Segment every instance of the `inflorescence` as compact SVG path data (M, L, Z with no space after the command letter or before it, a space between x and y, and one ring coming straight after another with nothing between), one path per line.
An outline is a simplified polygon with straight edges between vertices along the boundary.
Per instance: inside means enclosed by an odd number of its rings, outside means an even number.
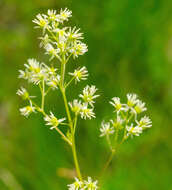
M73 60L74 59L81 55L85 54L88 50L86 44L82 42L83 38L83 33L79 32L81 31L75 27L69 27L65 25L65 21L68 21L71 16L72 16L72 12L66 8L58 13L54 10L48 10L47 14L38 14L33 21L36 25L35 29L36 28L42 29L42 35L43 36L39 37L40 43L40 47L44 49L45 54L49 55L49 61L50 61L56 58L58 63L49 65L43 62L40 62L33 58L27 60L27 63L24 64L25 68L24 70L19 70L19 78L25 79L30 83L39 87L41 94L42 98L40 106L35 103L36 96L30 96L29 92L22 86L17 92L18 95L22 97L22 99L28 101L29 104L24 107L20 109L21 114L27 117L32 113L38 112L42 113L46 125L50 126L51 130L55 129L68 144L72 147L73 155L75 155L74 161L79 179L76 178L76 182L68 186L70 190L80 189L97 190L97 181L93 182L90 176L87 181L82 180L77 161L75 149L75 143L74 138L77 120L79 116L83 119L90 119L95 118L94 107L95 100L99 95L96 94L97 88L93 85L88 85L84 88L82 93L78 97L78 99L74 99L72 102L68 102L66 96L65 92L69 85L75 80L75 84L83 80L86 80L88 76L88 72L86 67L84 66L76 68L73 72L68 72L70 79L69 81L66 80L65 75L65 69L68 62L73 56ZM62 95L64 100L67 118L65 117L56 117L56 115L50 111L47 113L44 107L45 103L45 99L47 95L51 90L55 90L60 91ZM68 128L66 135L60 128L61 124ZM69 112L73 112L73 115Z
M67 143L72 147L72 151L77 174L78 176L73 184L68 185L68 190L98 190L97 181L92 181L91 177L88 177L88 180L83 180L80 170L76 154L75 139L75 132L77 124L77 118L80 117L83 119L90 119L95 118L94 107L95 99L100 96L97 93L97 88L93 85L86 85L81 94L78 95L78 98L68 102L65 91L73 81L77 84L79 82L87 79L88 75L87 68L84 66L76 68L73 72L68 72L70 79L67 81L65 76L66 66L71 57L74 59L81 55L85 54L88 51L87 46L83 41L83 35L78 28L65 26L65 22L72 16L72 12L66 8L58 13L54 10L48 10L47 14L38 14L33 21L36 25L35 28L39 28L42 29L42 36L39 37L40 43L40 47L44 49L45 54L49 55L49 60L58 59L57 64L53 64L49 65L43 62L40 62L33 58L27 60L27 63L24 64L25 68L24 70L19 70L19 77L26 80L34 85L39 87L41 95L41 105L35 103L36 96L31 96L27 90L22 86L16 93L29 103L24 107L20 109L21 114L27 117L32 113L41 112L46 125L50 126L50 129L56 130ZM146 129L151 127L152 123L149 117L146 116L140 117L141 113L147 110L144 103L137 98L137 95L133 94L127 94L127 103L122 104L119 97L114 97L110 102L114 109L114 117L108 122L103 121L100 130L100 137L106 136L107 140L112 152L122 143L129 137L138 136ZM50 111L46 112L45 108L45 99L47 95L51 90L55 91L56 90L60 92L63 98L66 112L66 117L56 117L56 115ZM67 127L66 133L63 132L60 127L62 125ZM114 147L110 137L114 135L115 142L115 147Z
M136 94L127 94L127 101L124 105L121 101L119 97L113 97L110 103L113 106L114 110L114 114L113 118L109 120L109 122L102 121L101 127L100 130L100 137L106 136L107 139L111 149L115 149L112 144L110 138L111 135L114 135L114 140L116 145L118 144L122 144L129 137L138 136L146 129L151 127L152 123L149 117L145 115L145 116L141 117L141 114L147 110L144 103L140 100L138 98Z

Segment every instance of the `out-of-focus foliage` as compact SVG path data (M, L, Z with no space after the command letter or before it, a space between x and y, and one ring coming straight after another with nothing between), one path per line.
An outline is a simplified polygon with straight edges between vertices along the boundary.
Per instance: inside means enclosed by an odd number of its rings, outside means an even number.
M129 92L137 93L146 102L154 126L140 137L129 140L123 147L100 182L105 190L138 190L157 190L172 189L171 177L172 165L172 143L171 139L172 129L172 34L172 0L123 0L119 1L115 0L89 0L85 1L73 0L0 0L0 7L0 129L0 189L5 190L54 190L64 189L65 185L71 182L70 176L72 175L73 163L70 150L55 132L50 131L45 125L42 119L34 115L26 119L19 115L18 107L22 104L16 94L17 88L22 85L28 88L18 77L18 69L22 69L27 58L31 57L48 62L48 58L39 47L38 38L39 32L33 28L34 24L31 21L37 13L47 11L47 9L58 9L67 7L73 11L73 20L71 24L81 26L81 30L85 33L86 42L89 50L87 54L68 66L75 68L79 62L87 66L90 73L89 82L95 84L99 89L101 96L97 102L96 111L97 119L90 121L81 121L77 133L77 146L79 153L79 158L82 170L86 176L93 176L97 177L108 155L105 148L105 144L99 137L99 129L102 119L107 119L112 110L108 102L113 96L119 96L125 99L125 94ZM63 105L59 95L55 91L48 99L48 108L59 114L63 111ZM75 97L77 90L73 85L70 101ZM72 170L64 173L65 169L59 168L67 168ZM32 88L33 93L37 93L36 89ZM83 86L88 82L78 84Z

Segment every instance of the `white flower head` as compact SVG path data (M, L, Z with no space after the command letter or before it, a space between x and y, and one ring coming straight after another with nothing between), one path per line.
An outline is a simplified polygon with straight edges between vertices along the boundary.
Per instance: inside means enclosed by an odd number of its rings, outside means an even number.
M124 121L119 115L117 115L117 119L113 120L110 120L114 128L121 128Z
M44 54L47 54L51 56L50 59L51 60L55 57L59 57L58 54L60 51L59 49L55 49L49 42L48 45L47 43L45 47L46 53Z
M81 108L80 115L81 113L81 117L82 119L86 119L89 118L87 119L95 118L95 113L94 113L92 108L88 108L88 103L83 103L82 107Z
M18 78L22 78L26 80L29 78L28 72L21 70L19 70L19 74L20 73L18 77Z
M76 69L73 73L68 73L71 75L75 77L75 82L77 82L75 83L80 82L80 80L86 80L88 76L88 72L85 66L84 66L81 68Z
M51 41L48 35L48 34L46 34L42 37L40 37L38 38L42 41L40 43L40 47L45 47L48 43L52 42Z
M101 131L100 137L101 137L115 133L114 132L114 128L113 128L110 126L110 122L105 123L104 120L101 124L100 133Z
M134 134L134 136L139 136L142 132L142 128L137 126L135 127L134 128L132 123L131 126L126 126L126 129L128 133L127 132L127 136L130 136L130 134L132 138Z
M128 98L127 104L129 107L133 107L138 101L137 96L136 94L127 94L127 100Z
M24 65L30 72L39 73L41 70L41 64L35 59L32 58L27 60L28 64L24 64Z
M83 182L81 181L77 178L75 178L75 182L73 184L69 184L68 187L69 187L68 190L81 190L82 186L83 186Z
M64 47L62 46L66 46L66 40L67 42L66 35L66 31L67 27L63 27L65 28L56 28L53 30L56 34L57 37L58 35L58 40L59 40L57 44L58 47L61 48L63 47L64 50Z
M91 177L90 178L89 176L87 181L84 181L85 186L84 187L89 190L97 190L98 188L97 183L99 182L97 180L95 181L92 180Z
M76 42L76 44L75 42L73 46L70 50L70 53L72 53L74 58L79 57L77 56L81 55L85 54L88 50L87 45L84 43L80 42Z
M25 88L21 87L22 88L18 89L16 94L22 97L24 100L29 99L30 95L29 97L29 94Z
M79 33L80 29L76 29L76 27L72 28L70 27L68 32L66 33L66 37L70 40L79 40L83 39L83 33Z
M152 127L152 122L149 117L145 116L143 117L142 117L138 123L138 126L143 128L143 129Z
M76 99L75 100L74 99L72 103L69 103L69 105L73 113L74 112L76 114L80 113L80 112L82 108L82 106L81 101L80 101Z
M136 105L135 105L134 109L137 114L141 114L140 113L145 111L148 109L145 107L145 103L139 100L138 101Z
M34 27L37 28L42 28L43 30L43 34L48 27L49 29L49 23L47 19L47 17L48 16L39 14L35 17L37 18L32 21L38 25L39 26Z
M31 106L33 105L31 103L30 105L19 109L21 113L21 115L26 116L24 117L28 117L32 112L35 112L35 107Z
M120 98L118 97L114 97L113 97L111 102L110 100L110 104L112 104L115 108L118 112L119 111L123 109L123 107L120 101Z
M81 94L78 96L82 98L84 102L89 103L93 108L93 103L95 103L94 100L95 98L99 97L99 95L95 95L95 94L97 90L97 88L93 85L91 86L87 85L83 90L83 94Z
M58 88L58 86L60 82L60 75L56 75L58 76L53 76L46 81L46 84L52 88L53 90Z
M51 22L55 22L55 21L59 22L60 21L59 16L60 15L56 14L56 10L51 10L49 8L47 13L48 17L47 17Z
M45 124L48 125L53 126L49 129L54 129L55 128L59 125L65 120L67 119L65 118L57 119L51 111L50 114L51 115L46 115L44 118L44 119L47 123Z
M59 16L60 21L62 22L66 20L67 22L68 20L68 18L72 16L72 11L71 11L66 8L63 10L61 9Z

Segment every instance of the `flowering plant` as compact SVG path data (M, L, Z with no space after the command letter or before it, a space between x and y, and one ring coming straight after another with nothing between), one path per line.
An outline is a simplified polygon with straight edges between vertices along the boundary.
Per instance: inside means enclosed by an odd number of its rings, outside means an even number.
M56 130L65 142L71 147L75 165L77 176L74 183L68 185L68 190L82 190L86 189L91 190L98 190L97 181L93 181L91 177L86 180L83 179L80 169L76 152L75 137L77 126L77 121L79 117L82 119L90 119L95 118L94 107L95 99L100 95L96 95L97 89L94 85L87 85L77 99L69 102L66 95L66 90L73 81L76 84L82 80L86 80L88 76L88 72L85 66L77 68L72 72L68 73L70 77L69 81L66 80L66 68L71 58L75 59L80 55L87 53L87 45L83 41L83 33L80 33L80 29L64 26L66 21L72 16L72 12L65 8L58 13L54 10L48 10L47 14L38 14L33 21L36 25L36 28L42 28L42 35L40 38L40 47L44 48L46 54L50 55L50 61L56 58L60 64L49 65L39 62L35 59L28 59L26 64L24 64L26 70L20 70L19 78L22 78L39 87L41 94L41 105L37 105L34 100L35 96L31 96L25 88L21 87L16 93L24 99L28 101L28 105L20 109L21 114L27 117L32 113L37 112L42 113L46 125L50 126L50 130ZM140 118L140 114L146 110L145 103L141 102L135 94L127 94L127 104L122 104L119 97L114 97L110 102L114 109L114 117L108 122L103 121L100 130L100 137L105 136L112 154L105 165L104 170L107 168L118 148L121 144L130 137L138 136L147 128L151 127L151 120L146 116ZM51 90L58 90L62 95L66 113L66 117L60 117L50 111L46 113L45 106L45 98ZM64 133L60 127L61 125L66 126L68 132Z

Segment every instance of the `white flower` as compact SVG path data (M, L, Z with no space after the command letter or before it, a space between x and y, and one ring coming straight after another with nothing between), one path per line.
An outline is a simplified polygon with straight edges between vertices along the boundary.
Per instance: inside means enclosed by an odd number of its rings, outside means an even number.
M69 107L70 106L72 111L76 114L77 114L81 111L82 107L81 101L80 101L76 99L75 100L74 99L72 103L69 103Z
M35 112L35 107L32 106L32 104L29 106L27 106L19 109L21 113L21 115L23 115L27 117L33 112Z
M52 42L51 41L48 35L46 33L45 36L41 37L38 38L41 40L40 45L40 47L45 47L48 43Z
M19 78L23 78L28 80L28 81L33 83L37 85L40 81L45 80L48 78L47 67L49 66L47 66L43 63L40 64L37 60L33 59L29 59L27 60L28 64L24 64L26 68L25 71L19 70L20 73Z
M53 22L55 21L59 22L60 20L59 19L59 15L56 14L56 10L52 10L48 9L47 16L48 14L48 19Z
M65 27L61 29L59 28L57 28L53 30L58 36L58 39L59 41L57 45L61 43L66 43L66 34L65 30L68 28ZM60 48L60 47L59 46L59 48Z
M43 80L47 80L48 78L48 74L44 68L42 68L39 73L31 73L30 80L29 81L37 85Z
M80 29L76 29L76 27L73 28L73 30L70 26L68 33L67 31L66 36L69 40L79 40L83 39L83 35L82 37L83 33L79 33Z
M48 27L49 29L49 24L48 26L49 23L46 17L48 16L39 14L35 17L37 18L32 21L38 25L39 26L34 27L37 28L42 28L43 30L43 34Z
M97 90L95 86L93 85L91 86L87 85L83 90L83 94L80 94L79 97L80 97L85 101L83 102L89 103L93 108L93 104L94 102L95 104L94 99L100 96L98 95L93 95L95 94Z
M24 65L30 72L39 73L41 69L41 66L39 62L35 59L32 58L27 60L28 64L24 64Z
M86 188L89 190L97 190L98 188L97 183L99 182L97 181L92 181L91 177L88 177L88 181L84 181L85 187Z
M116 120L110 120L114 128L118 128L119 126L119 128L123 126L122 125L124 121L119 115L118 115Z
M92 117L95 118L95 113L94 113L92 108L88 108L88 104L86 103L84 103L81 108L80 115L81 113L81 118L84 119L88 119L86 118L91 119Z
M127 94L127 100L128 98L127 104L129 107L133 107L138 101L137 96L136 94Z
M46 54L49 54L51 56L50 60L51 60L55 57L59 57L58 54L60 51L59 49L55 49L49 42L47 45L46 43L45 50L46 50Z
M142 117L138 123L138 126L144 128L142 129L149 128L152 126L152 122L149 117L145 116L143 117Z
M101 131L100 137L101 137L115 133L114 132L114 130L111 126L110 128L110 123L109 122L105 123L104 120L101 124L100 133Z
M83 182L81 181L77 178L75 178L75 182L73 184L69 184L68 187L69 187L68 190L81 190L82 186L83 186Z
M59 17L60 21L62 22L66 20L68 20L68 18L72 16L72 11L71 11L66 8L63 10L61 9Z
M49 129L54 129L55 128L61 123L65 120L66 120L66 118L58 119L56 118L52 112L50 112L50 115L46 115L44 118L44 119L47 123L45 124L48 125L53 126Z
M88 51L87 46L87 45L81 42L76 42L78 43L74 43L73 47L71 48L70 53L72 53L74 58L80 56L78 55L82 55Z
M80 69L79 68L74 71L73 73L68 73L71 75L75 77L75 81L76 83L81 81L79 80L86 80L88 76L88 72L85 66Z
M57 89L60 81L60 75L55 76L57 77L54 76L47 80L46 83L46 84L52 88L53 89Z
M122 103L121 105L120 98L118 97L113 97L111 102L110 100L110 104L112 104L115 108L117 111L123 110Z
M135 112L138 114L147 110L146 106L145 108L145 103L139 100L134 108Z
M16 94L22 97L24 100L29 99L29 94L25 88L21 87L22 88L18 89Z
M18 77L21 78L26 79L27 80L29 76L28 77L28 73L22 70L19 70L19 74L20 73Z
M137 126L135 127L134 128L132 123L131 126L126 126L126 129L128 133L127 132L127 136L132 135L130 136L136 135L134 136L139 136L142 132L142 128Z

